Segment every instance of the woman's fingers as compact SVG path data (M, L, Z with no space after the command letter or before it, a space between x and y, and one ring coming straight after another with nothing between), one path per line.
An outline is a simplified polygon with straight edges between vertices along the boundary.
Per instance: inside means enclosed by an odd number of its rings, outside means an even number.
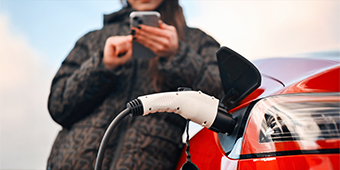
M115 56L119 56L117 55L124 53L130 49L131 48L132 36L130 35L126 36L116 36L110 37L108 38L106 43L112 47L115 51L114 52Z
M170 56L176 54L178 50L178 43L177 32L175 28L175 27L167 25L168 24L162 23L160 20L159 26L160 24L160 28L152 27L153 26L140 25L140 29L136 28L133 28L134 32L134 38L140 43L149 48L159 56Z
M142 44L146 47L152 50L155 54L159 56L163 56L164 54L162 53L166 47L165 48L166 44L165 46L166 43L160 43L161 40L150 39L150 37L142 36L144 35L139 35L137 39L136 37L136 41Z
M103 62L108 68L112 69L127 62L131 57L132 55L132 36L130 35L128 36L115 36L109 37L106 41L104 48L104 51Z
M162 35L164 36L161 36L144 31L141 31L137 30L136 33L135 37L137 41L138 41L146 46L148 45L146 44L169 44L169 36L165 34ZM145 43L142 42L145 41Z

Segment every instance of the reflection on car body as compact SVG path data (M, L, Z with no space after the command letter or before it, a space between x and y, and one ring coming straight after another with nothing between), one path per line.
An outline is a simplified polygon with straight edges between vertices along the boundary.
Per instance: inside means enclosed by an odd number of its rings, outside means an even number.
M196 164L199 169L289 169L297 170L304 169L340 169L340 70L340 51L328 51L301 55L289 57L262 59L253 62L261 74L262 80L261 85L229 111L237 122L233 132L229 134L216 133L205 128L201 129L195 136L191 136L190 145L191 161ZM185 161L185 153L183 152L178 164L178 170Z

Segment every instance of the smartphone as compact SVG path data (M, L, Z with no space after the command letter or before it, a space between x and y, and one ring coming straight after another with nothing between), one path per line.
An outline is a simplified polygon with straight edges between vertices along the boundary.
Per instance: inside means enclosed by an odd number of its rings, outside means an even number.
M135 11L130 14L130 22L131 28L134 27L135 27L141 24L151 26L158 27L159 25L158 20L159 22L160 17L160 13L156 11ZM133 52L132 56L135 58L151 58L156 57L156 54L148 48L141 44L136 41L133 40Z

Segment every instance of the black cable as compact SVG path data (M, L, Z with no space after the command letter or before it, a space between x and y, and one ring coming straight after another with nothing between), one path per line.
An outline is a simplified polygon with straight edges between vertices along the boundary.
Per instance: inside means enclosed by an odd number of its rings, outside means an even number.
M190 162L191 162L191 155L189 151L190 149L189 138L190 140L189 133L189 125L190 119L187 119L186 129L186 133L187 137L186 136L186 141L187 149L186 147L187 161Z
M100 144L99 150L98 151L94 170L101 170L101 168L105 151L107 144L107 143L112 132L117 126L121 120L127 116L127 115L131 114L131 116L136 116L143 115L143 106L141 100L137 99L131 100L133 101L128 102L126 106L127 108L118 114L110 124L106 131L105 132Z
M101 142L100 145L97 156L94 170L101 170L102 162L103 162L104 154L107 144L108 141L112 131L115 129L121 120L131 113L131 109L129 107L127 108L118 114L110 124L106 131L105 132Z

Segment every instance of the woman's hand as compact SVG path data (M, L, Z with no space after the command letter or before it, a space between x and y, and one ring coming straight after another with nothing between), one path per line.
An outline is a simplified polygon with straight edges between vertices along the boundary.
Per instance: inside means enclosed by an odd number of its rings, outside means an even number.
M132 54L132 37L133 36L130 35L126 36L113 36L108 38L105 43L104 51L103 62L107 68L112 69L113 69L123 64L124 64L131 58Z
M157 56L171 56L175 55L178 51L178 37L176 28L174 26L168 25L164 23L161 21L159 21L159 28L154 27L145 25L139 25L139 29L134 27L135 33L134 37L136 41L151 49Z

